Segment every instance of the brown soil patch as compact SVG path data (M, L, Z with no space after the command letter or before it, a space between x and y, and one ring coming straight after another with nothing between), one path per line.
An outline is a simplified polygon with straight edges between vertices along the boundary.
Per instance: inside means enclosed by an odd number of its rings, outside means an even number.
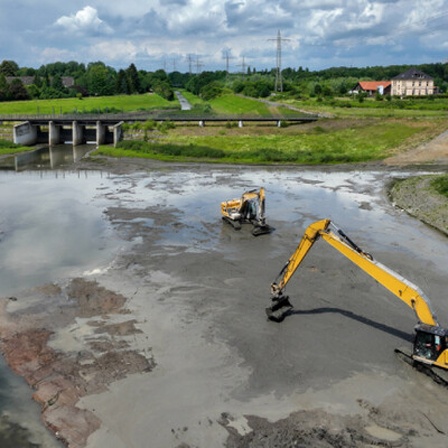
M66 446L81 447L85 446L89 435L98 429L101 421L89 411L78 408L76 404L81 397L105 391L112 382L125 378L128 374L152 371L155 365L153 358L129 349L129 345L124 338L139 332L135 320L127 320L117 323L109 323L101 317L107 316L108 320L113 315L125 315L129 311L124 307L126 298L95 283L78 278L71 281L66 288L56 285L44 285L21 296L1 301L0 322L0 348L7 362L15 372L22 376L35 391L33 398L42 405L42 417L44 422ZM79 339L83 339L83 331L76 322L77 318L90 319L87 325L95 329L82 346L83 350L62 352L52 347L51 341L54 333L65 326L72 326L72 331ZM40 310L45 309L42 302L51 303L52 309L59 309L57 320L52 313L45 314ZM33 303L32 307L21 308L21 303ZM19 305L17 310L6 309ZM36 298L41 305L36 305Z

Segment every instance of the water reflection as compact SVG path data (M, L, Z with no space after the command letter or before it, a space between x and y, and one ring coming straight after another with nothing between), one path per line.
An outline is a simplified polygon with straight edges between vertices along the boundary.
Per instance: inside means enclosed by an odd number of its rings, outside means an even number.
M0 171L0 271L0 297L9 297L22 290L97 269L104 270L108 268L114 253L121 245L104 216L103 211L107 203L104 194L113 184L110 177L100 172L73 172L53 170L22 172ZM32 392L22 379L13 375L0 356L0 447L60 447L56 440L42 425L40 419L40 407L30 399ZM34 444L26 442L29 438Z
M50 147L46 146L35 149L25 153L20 153L0 160L0 169L18 171L38 169L51 169L68 167L82 159L88 152L92 150L92 145L80 145L76 146L68 145L58 145Z

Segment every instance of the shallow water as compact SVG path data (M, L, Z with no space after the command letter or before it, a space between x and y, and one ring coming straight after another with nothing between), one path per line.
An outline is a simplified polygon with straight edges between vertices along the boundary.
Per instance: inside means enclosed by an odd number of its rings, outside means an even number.
M119 245L103 213L105 202L100 193L112 183L106 174L99 172L86 172L82 173L50 171L17 172L2 171L0 177L0 297L14 296L15 292L98 269L106 269ZM0 444L2 448L27 446L24 441L29 437L32 442L45 447L60 446L40 423L40 407L31 400L32 390L19 378L9 371L2 358L0 358L0 415L9 415L9 420L0 421Z
M21 153L0 159L0 168L15 171L20 171L34 169L44 170L45 169L55 169L63 167L69 167L86 155L94 146L85 144L77 146L67 145L58 145L50 147L44 146L35 149L29 152Z

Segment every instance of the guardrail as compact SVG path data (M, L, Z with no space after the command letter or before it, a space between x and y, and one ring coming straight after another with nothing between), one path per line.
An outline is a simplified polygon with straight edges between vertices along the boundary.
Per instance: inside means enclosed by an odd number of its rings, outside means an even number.
M318 120L318 115L305 115L265 116L243 115L201 115L160 113L154 114L146 112L136 112L134 113L107 113L91 114L76 113L64 114L0 114L0 121L7 122L21 122L28 121L34 123L48 122L67 123L75 121L86 123L95 123L98 121L106 123L145 121L163 121L186 122L231 122L235 121L254 122L276 122L280 121L289 122L310 122Z

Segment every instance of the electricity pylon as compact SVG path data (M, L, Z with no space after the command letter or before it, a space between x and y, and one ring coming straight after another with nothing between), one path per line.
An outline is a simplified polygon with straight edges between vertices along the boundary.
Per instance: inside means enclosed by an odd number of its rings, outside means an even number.
M281 37L281 34L279 29L276 39L268 39L271 40L275 40L276 42L276 74L275 85L274 90L277 92L281 92L283 91L283 87L281 69L281 63L282 51L281 47L282 41L286 41L291 39L286 39Z

